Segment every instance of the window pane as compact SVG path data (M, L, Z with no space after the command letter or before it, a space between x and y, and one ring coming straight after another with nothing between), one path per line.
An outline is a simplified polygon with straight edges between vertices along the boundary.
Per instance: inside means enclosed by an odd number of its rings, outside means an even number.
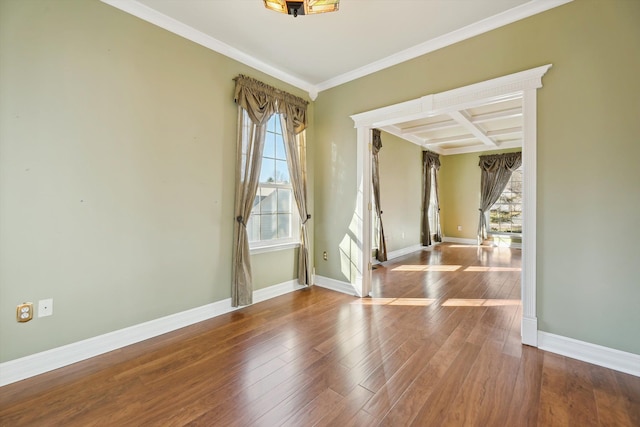
M256 196L255 196L252 210L251 211L251 215L258 214L260 213L260 203L262 199L260 192L260 187L258 187Z
M271 240L276 238L277 226L277 216L269 214L267 215L261 215L261 225L260 240Z
M260 203L260 210L261 214L270 214L276 212L277 204L276 206L277 200L277 194L276 189L272 188L268 188L260 187L260 191L262 199Z
M283 183L288 183L290 182L289 177L289 173L288 169L287 162L283 160L276 160L275 162L276 174L275 172L276 182Z
M275 134L271 133L272 132L267 132L265 136L265 139L263 151L263 157L275 158L276 147L275 149L276 142L276 139Z
M247 226L247 230L248 238L249 242L259 241L260 237L260 216L252 214L249 219Z
M275 160L264 158L262 162L261 170L260 175L260 179L259 177L261 183L268 183L275 182Z
M274 114L270 120L271 121L273 121L273 128L275 133L282 134L281 126L281 122L280 115L278 114Z
M275 148L276 149L275 156L278 159L287 161L286 160L286 154L284 142L282 135L280 133L277 138Z
M288 189L278 189L278 196L277 209L278 213L291 213L292 211L291 207L292 203L292 191Z
M291 214L278 214L278 238L291 238Z

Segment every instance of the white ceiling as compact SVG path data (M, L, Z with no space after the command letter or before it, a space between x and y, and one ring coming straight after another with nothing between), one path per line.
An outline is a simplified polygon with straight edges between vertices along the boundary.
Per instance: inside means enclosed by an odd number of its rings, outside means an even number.
M572 0L341 0L339 12L295 17L267 10L262 0L101 0L106 3L243 63L308 92L312 100L322 91L499 27L566 3ZM492 103L478 108L457 111L440 116L398 123L380 129L441 154L452 154L522 146L522 115L521 98Z
M267 10L261 0L101 0L106 3L171 31L309 92L313 100L320 91L327 89L460 41L566 3L571 0L341 0L339 12L295 17Z

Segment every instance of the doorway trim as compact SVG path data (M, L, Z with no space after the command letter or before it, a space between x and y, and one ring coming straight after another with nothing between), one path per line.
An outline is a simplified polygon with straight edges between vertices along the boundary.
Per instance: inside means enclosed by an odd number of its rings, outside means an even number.
M539 67L443 92L427 95L408 101L353 115L351 117L357 130L357 166L356 170L358 190L356 209L356 214L360 218L358 231L360 241L356 276L354 285L359 296L368 296L371 292L371 265L369 261L371 252L371 187L372 177L371 130L409 120L415 120L494 102L518 95L522 97L523 123L523 141L522 145L523 167L523 233L521 290L523 309L521 331L523 344L537 346L538 336L536 290L536 262L537 160L537 89L542 88L542 78L553 64L548 64Z

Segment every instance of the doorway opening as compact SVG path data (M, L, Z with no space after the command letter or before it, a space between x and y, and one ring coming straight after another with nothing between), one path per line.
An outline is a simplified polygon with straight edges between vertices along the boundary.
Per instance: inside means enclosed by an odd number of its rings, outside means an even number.
M537 346L536 281L536 199L537 89L542 88L542 78L552 64L548 64L536 68L439 93L427 95L405 102L361 113L351 116L357 130L357 171L358 195L357 210L361 220L357 232L359 239L359 255L355 285L360 296L368 296L371 292L371 268L370 257L372 245L371 238L372 216L371 207L371 153L369 149L371 142L371 130L375 128L383 129L414 120L420 120L448 113L461 124L469 120L459 113L460 110L518 97L522 98L522 149L524 178L522 210L523 220L521 294L523 310L521 330L523 344ZM481 141L487 136L476 135Z

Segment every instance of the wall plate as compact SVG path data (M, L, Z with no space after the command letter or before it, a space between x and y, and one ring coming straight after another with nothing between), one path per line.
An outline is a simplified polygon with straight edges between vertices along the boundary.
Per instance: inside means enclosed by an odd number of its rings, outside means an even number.
M38 307L38 317L52 316L53 312L53 299L51 298L49 299L39 300Z
M25 302L17 306L16 315L16 320L21 323L30 321L33 317L33 303L29 302Z

